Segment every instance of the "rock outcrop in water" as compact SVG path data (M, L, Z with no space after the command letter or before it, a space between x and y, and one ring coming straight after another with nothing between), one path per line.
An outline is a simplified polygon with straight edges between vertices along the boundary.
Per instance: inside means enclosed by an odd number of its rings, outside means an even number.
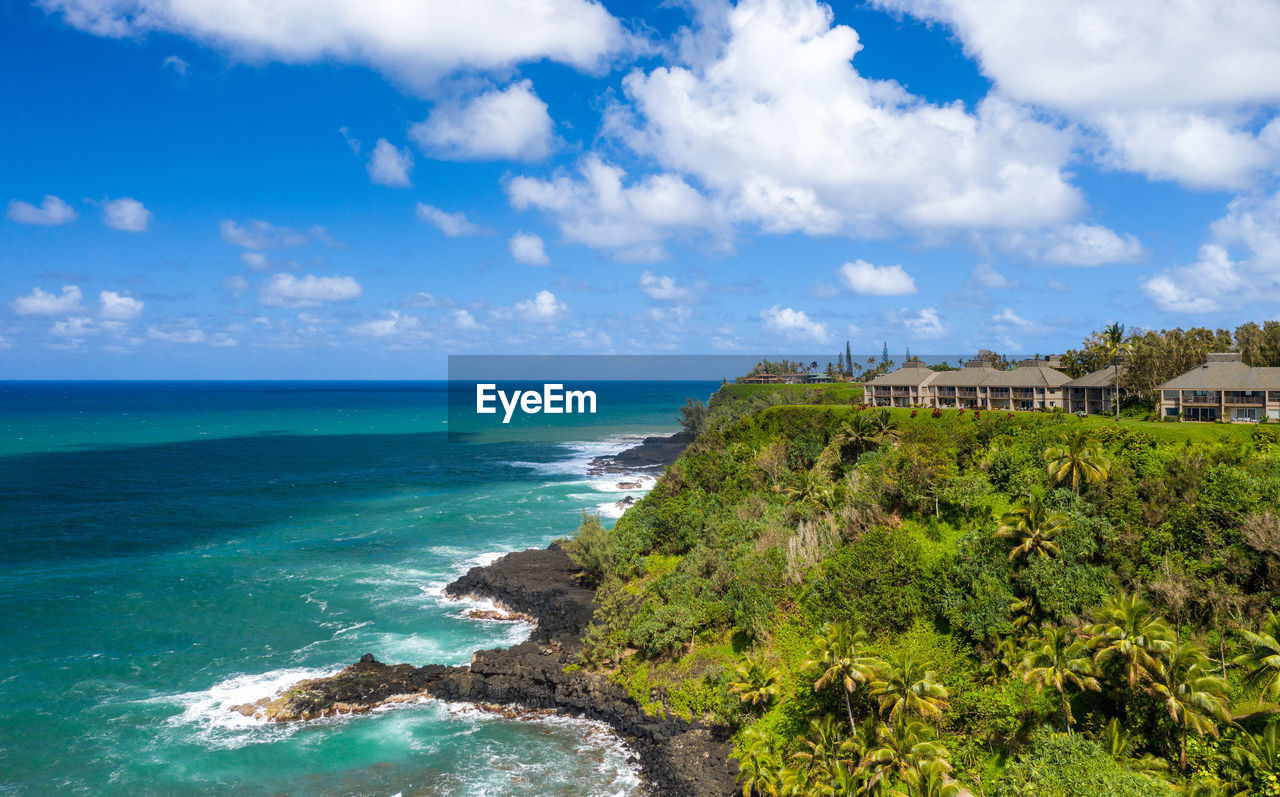
M447 595L488 599L511 611L533 616L538 625L530 639L511 648L475 652L470 667L386 665L368 655L333 677L300 683L286 695L255 710L259 715L282 721L367 711L379 705L424 695L488 707L505 707L558 713L605 722L628 741L641 758L643 774L654 795L728 795L736 792L727 730L673 718L662 719L647 715L626 691L599 674L565 668L574 663L582 647L582 636L595 610L594 591L579 584L579 571L562 549L553 547L510 554L487 566L474 568L446 588Z
M656 436L644 438L640 444L613 455L597 457L589 463L589 473L596 474L637 473L656 473L676 461L685 448L693 441L693 435L686 432L681 432L668 436Z

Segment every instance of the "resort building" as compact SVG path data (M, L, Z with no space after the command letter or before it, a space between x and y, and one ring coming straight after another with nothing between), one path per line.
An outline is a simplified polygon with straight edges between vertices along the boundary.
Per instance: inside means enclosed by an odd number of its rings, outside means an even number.
M1066 383L1066 408L1073 413L1100 414L1112 412L1116 377L1116 368L1108 366ZM1125 370L1122 364L1118 369L1122 379Z
M985 380L998 372L989 362L981 360L970 360L962 369L938 372L930 384L932 390L933 406L944 408L971 409L986 409Z
M997 371L986 379L980 386L986 388L988 408L994 410L1026 411L1065 408L1063 387L1071 381L1069 376L1048 366L1047 362L1036 359L1023 360L1016 368L1006 371Z
M1164 417L1178 417L1192 421L1239 421L1280 420L1280 367L1251 367L1243 363L1240 353L1210 353L1204 364L1161 385L1159 414Z
M935 372L919 361L905 363L902 368L875 378L867 384L866 399L869 404L879 407L901 407L920 406L945 408L1023 411L1065 408L1064 387L1070 380L1068 376L1050 367L1045 360L1030 359L1007 371L996 370L988 361L971 360L960 370Z
M869 382L866 389L866 401L873 406L882 407L909 407L929 404L932 395L928 385L941 374L930 369L922 361L914 360L904 363L902 367L879 376Z
M823 373L784 373L782 374L758 374L737 378L737 383L748 384L826 384L834 381L831 377Z

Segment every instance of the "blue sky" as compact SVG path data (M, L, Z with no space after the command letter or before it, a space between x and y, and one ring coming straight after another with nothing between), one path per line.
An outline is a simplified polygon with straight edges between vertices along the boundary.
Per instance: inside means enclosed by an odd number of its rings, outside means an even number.
M7 145L0 151L0 375L11 378L438 378L450 353L711 353L861 351L967 352L982 347L1021 353L1061 351L1113 319L1137 327L1224 326L1275 317L1280 277L1280 8L1275 3L1052 0L1022 5L983 0L884 0L828 6L804 0L601 5L583 0L437 2L188 0L46 0L0 6L0 125Z

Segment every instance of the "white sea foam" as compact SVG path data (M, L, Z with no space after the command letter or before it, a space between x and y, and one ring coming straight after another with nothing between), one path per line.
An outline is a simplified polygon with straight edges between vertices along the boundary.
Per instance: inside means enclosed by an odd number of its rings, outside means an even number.
M246 704L252 704L264 698L273 699L282 695L291 687L305 680L330 676L341 669L287 668L259 674L240 674L229 677L205 690L155 698L153 702L174 703L184 706L183 711L168 720L169 726L191 727L197 739L212 747L237 748L248 744L270 742L291 734L298 726L294 723L273 723L260 717L247 716L231 709Z
M588 474L592 460L601 457L615 455L642 442L645 436L634 434L618 434L591 441L568 442L560 444L562 456L552 461L544 462L512 461L509 465L532 469L545 474L579 476Z
M448 720L457 727L456 735L472 735L486 725L516 722L542 726L555 733L569 735L575 762L595 761L591 768L600 779L593 782L593 794L603 797L635 797L643 793L638 755L606 723L554 714L531 713L513 718L482 709L473 704L443 701L424 696L403 703L387 704L374 709L373 713L385 713L411 708L428 711L434 717ZM526 778L543 784L548 792L562 793L570 783L563 780L575 777L575 772L561 766L553 770L552 760L533 761L523 758L510 747L489 742L470 748L473 755L486 763L470 771L460 793L471 795L487 795L511 792L513 776ZM423 740L424 744L435 745L437 738Z

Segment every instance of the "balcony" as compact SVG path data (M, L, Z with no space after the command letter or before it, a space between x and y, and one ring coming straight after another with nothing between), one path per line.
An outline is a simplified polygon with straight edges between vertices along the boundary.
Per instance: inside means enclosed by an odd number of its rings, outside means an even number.
M1218 392L1214 392L1209 394L1199 394L1183 393L1181 400L1182 405L1187 406L1217 406L1220 402L1220 398Z
M1035 397L1034 389L1013 389L1013 398L1018 399L1034 399Z
M908 397L912 394L910 388L906 387L894 387L891 394L895 397Z
M1243 395L1227 393L1224 397L1224 404L1238 406L1250 406L1259 407L1265 405L1263 394Z

